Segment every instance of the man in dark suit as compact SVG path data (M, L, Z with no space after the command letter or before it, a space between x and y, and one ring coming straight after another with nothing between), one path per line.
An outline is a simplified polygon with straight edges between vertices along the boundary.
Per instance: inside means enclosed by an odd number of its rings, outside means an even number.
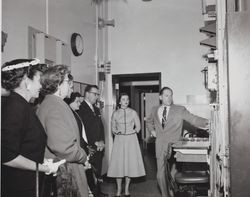
M149 132L151 132L151 136L156 137L156 147L157 169L157 180L161 191L162 197L170 197L168 192L166 178L164 162L168 149L169 143L174 143L180 140L182 133L182 128L184 120L188 122L192 125L196 127L204 128L208 126L209 122L208 120L194 115L189 112L185 107L173 104L173 92L171 88L167 87L164 87L160 90L159 97L162 103L160 106L153 107L151 113L146 122Z
M102 161L105 143L104 145L104 129L99 108L95 106L96 103L99 96L99 90L98 86L94 85L88 85L85 89L84 95L85 99L84 100L81 104L78 113L82 120L84 125L87 139L88 143L91 149L95 149L95 153L90 158L90 162L92 165L94 172L95 175L97 179L97 183L95 186L91 185L89 185L90 189L93 190L92 188L95 187L95 191L91 191L96 195L94 196L99 196L100 194L100 183L102 180L101 175L102 165ZM86 172L88 180L89 178L90 180L92 175L88 172Z

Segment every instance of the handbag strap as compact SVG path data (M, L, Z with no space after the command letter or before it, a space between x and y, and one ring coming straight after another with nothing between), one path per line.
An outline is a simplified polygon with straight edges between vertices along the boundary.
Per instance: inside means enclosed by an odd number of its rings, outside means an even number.
M36 197L39 197L39 171L38 167L39 165L37 161L36 164Z

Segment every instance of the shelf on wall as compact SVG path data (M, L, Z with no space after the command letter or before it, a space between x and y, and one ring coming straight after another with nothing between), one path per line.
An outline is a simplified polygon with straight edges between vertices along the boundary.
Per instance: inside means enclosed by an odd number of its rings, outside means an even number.
M203 15L204 17L204 21L207 22L212 21L216 21L216 15L203 14L205 15Z
M214 49L216 49L216 37L214 36L215 37L211 37L200 42L200 45L202 45L210 47Z
M206 26L200 28L200 32L205 33L212 35L215 35L216 33L216 22L212 22L214 23L207 24Z

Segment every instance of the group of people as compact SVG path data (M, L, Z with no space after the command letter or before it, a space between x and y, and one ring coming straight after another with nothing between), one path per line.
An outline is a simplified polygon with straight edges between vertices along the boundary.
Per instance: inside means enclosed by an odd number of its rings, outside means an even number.
M2 167L1 182L2 197L35 197L39 192L40 196L77 197L87 197L92 196L97 197L101 195L100 185L102 181L102 161L105 146L104 135L104 128L99 107L95 105L99 96L98 85L88 85L85 89L83 98L79 92L73 92L73 77L66 65L56 65L48 68L37 59L17 59L6 63L2 67L2 88L11 94L2 99L1 158ZM145 176L145 170L138 140L137 135L141 128L139 118L135 110L129 108L129 94L121 94L119 98L119 108L113 112L111 123L111 129L114 136L114 141L107 176L116 178L117 188L116 197L121 196L122 190L122 180L125 176L125 196L130 197L129 187L131 178ZM168 197L164 160L169 143L178 141L181 136L183 119L198 127L204 127L208 126L208 120L189 113L184 107L173 104L173 90L165 86L160 92L161 105L153 108L150 116L147 120L147 127L152 136L156 138L157 180L163 197ZM29 101L33 98L38 98L40 94L43 98L41 103L35 108L30 105ZM51 189L52 183L57 187L52 193Z
M9 197L19 196L22 197L32 197L36 196L38 186L40 186L40 196L62 196L89 197L89 191L93 192L93 196L98 196L100 191L98 187L100 182L103 151L105 146L104 141L104 130L99 111L94 105L98 97L98 87L94 85L89 85L85 91L85 99L79 107L79 100L76 101L76 95L72 94L73 88L73 78L67 66L63 65L57 65L47 68L40 63L38 59L18 59L5 63L2 67L2 88L10 93L2 101L2 125L1 132L2 136L1 143L2 167L1 186L2 196ZM39 106L35 108L30 105L29 101L33 98L38 98L41 94L43 99ZM53 182L56 186L56 190L50 191ZM64 99L68 97L72 100L67 104ZM36 171L40 171L38 177ZM75 112L79 109L78 113Z

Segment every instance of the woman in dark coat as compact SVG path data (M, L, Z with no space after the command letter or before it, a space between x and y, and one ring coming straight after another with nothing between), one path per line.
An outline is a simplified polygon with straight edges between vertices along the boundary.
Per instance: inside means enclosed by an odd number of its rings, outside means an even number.
M39 163L38 167L40 172L51 173L55 173L57 168L52 169L50 166L40 164L44 162L44 154L46 142L46 135L42 126L39 120L28 102L33 97L38 97L41 86L40 79L42 69L38 59L18 59L5 63L2 67L2 87L10 92L10 94L6 99L2 107L1 122L2 120L1 137L1 197L36 197L36 163Z

